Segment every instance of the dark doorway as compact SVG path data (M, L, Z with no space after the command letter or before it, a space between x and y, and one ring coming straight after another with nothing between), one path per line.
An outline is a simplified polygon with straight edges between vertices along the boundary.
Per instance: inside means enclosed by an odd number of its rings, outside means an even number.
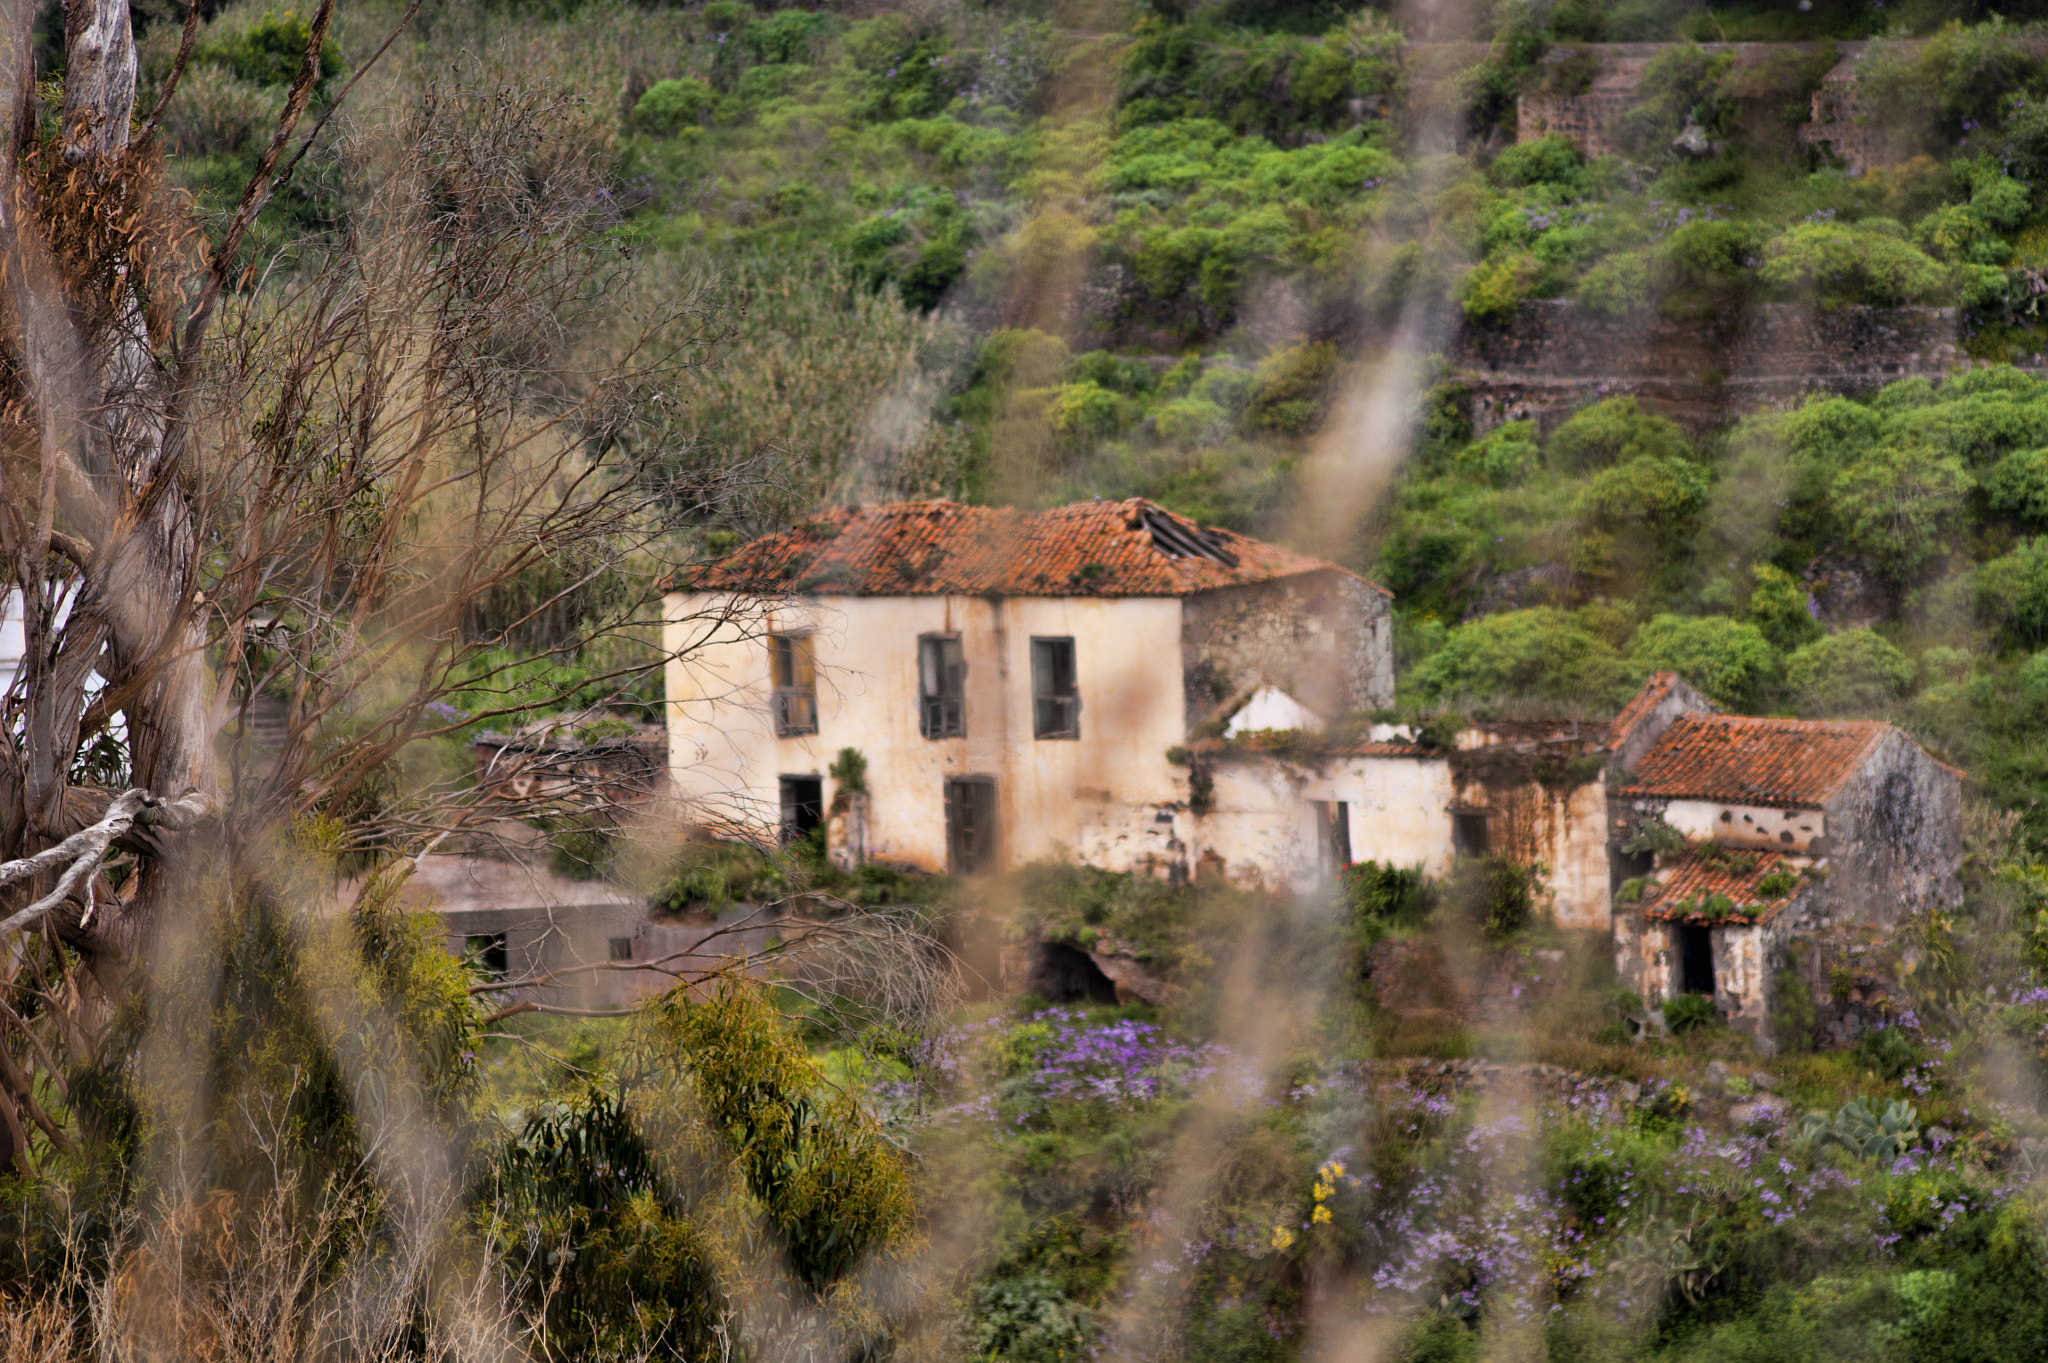
M958 875L970 875L993 869L995 865L998 827L995 780L987 777L948 778L945 785L945 814L949 872Z
M1042 942L1036 949L1031 970L1026 982L1026 989L1052 1002L1086 1002L1113 1004L1117 1002L1115 985L1084 951L1067 944Z
M1683 993L1713 995L1716 989L1710 928L1704 925L1680 924L1675 929L1680 965L1680 986Z
M1453 847L1456 854L1466 856L1484 856L1490 852L1490 832L1488 816L1484 811L1453 812Z
M781 829L784 842L795 842L823 824L824 812L821 778L813 776L782 776L780 780Z

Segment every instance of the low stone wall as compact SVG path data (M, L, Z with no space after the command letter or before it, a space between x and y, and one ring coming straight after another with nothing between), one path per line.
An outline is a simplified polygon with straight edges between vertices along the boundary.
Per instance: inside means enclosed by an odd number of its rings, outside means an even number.
M1620 317L1596 316L1570 300L1530 300L1506 327L1463 326L1446 353L1458 379L1470 388L1475 429L1483 432L1507 421L1533 419L1546 428L1586 404L1629 393L1697 431L1745 412L1792 403L1812 394L1864 395L1900 378L1918 375L1937 378L1966 359L1959 346L1958 309L1848 306L1828 311L1800 304L1759 304L1732 318L1703 323L1673 320L1648 309Z

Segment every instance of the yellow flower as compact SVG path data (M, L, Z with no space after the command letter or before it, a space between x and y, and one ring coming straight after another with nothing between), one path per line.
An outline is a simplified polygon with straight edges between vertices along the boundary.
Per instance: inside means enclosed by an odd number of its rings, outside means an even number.
M1333 1218L1328 1206L1318 1204L1313 1210L1311 1219L1313 1224L1330 1224Z
M1334 1193L1334 1185L1326 1182L1319 1181L1314 1184L1312 1191L1314 1198L1318 1203L1328 1199Z
M1294 1233L1289 1229L1283 1226L1277 1226L1272 1230L1271 1245L1276 1250L1287 1250L1294 1241Z

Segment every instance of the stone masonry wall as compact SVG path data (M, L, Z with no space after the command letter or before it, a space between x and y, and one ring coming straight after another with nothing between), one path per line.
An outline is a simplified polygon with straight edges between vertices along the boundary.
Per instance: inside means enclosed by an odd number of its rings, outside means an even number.
M1904 376L1939 377L1960 361L1957 309L1928 307L1884 309L1860 306L1823 310L1799 304L1759 304L1734 317L1703 324L1673 320L1648 309L1614 319L1591 314L1571 300L1529 300L1505 328L1464 325L1446 355L1472 394L1474 427L1482 432L1511 420L1536 419L1545 429L1586 404L1627 392L1694 429L1716 425L1730 414L1793 402L1808 394L1862 395Z
M1207 592L1184 598L1181 649L1188 721L1191 727L1210 717L1223 700L1255 682L1271 682L1317 712L1328 716L1391 704L1393 687L1392 630L1389 600L1383 591L1349 574L1328 571L1252 586Z

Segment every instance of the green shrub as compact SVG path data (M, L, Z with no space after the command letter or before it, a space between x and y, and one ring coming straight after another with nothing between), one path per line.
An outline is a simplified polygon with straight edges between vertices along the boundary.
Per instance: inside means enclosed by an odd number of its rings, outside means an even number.
M1548 272L1543 262L1528 251L1491 256L1468 273L1459 288L1459 301L1467 317L1482 324L1503 325L1514 318L1522 301L1533 296Z
M1367 860L1345 869L1344 879L1355 919L1405 927L1418 926L1428 915L1435 903L1435 889L1426 881L1420 866L1407 868Z
M1824 630L1815 616L1811 597L1802 583L1784 571L1769 564L1758 564L1752 570L1753 586L1745 614L1775 649L1789 652L1819 637Z
M1666 1029L1674 1036L1716 1023L1718 1019L1713 998L1703 994L1681 994L1664 1000L1661 1010Z
M312 34L307 21L289 9L281 15L270 11L244 29L211 36L194 51L195 60L225 67L240 79L258 86L288 86L296 79ZM342 69L336 40L330 36L321 47L319 81L322 86Z
M1489 616L1451 630L1442 646L1408 674L1416 693L1431 701L1529 696L1551 701L1602 705L1631 691L1634 676L1612 644L1586 627L1577 616L1550 606Z
M1781 671L1780 658L1758 626L1716 616L1691 618L1661 613L1640 629L1631 648L1630 660L1640 672L1675 671L1717 703L1740 711L1754 708L1763 692L1775 683Z
M1770 241L1761 270L1763 281L1786 294L1813 294L1825 308L1857 303L1889 306L1946 301L1955 287L1952 273L1905 240L1896 225L1874 220L1859 223L1808 223L1793 226Z
M1980 616L2023 644L2032 646L2048 641L2048 536L2026 539L2009 552L1982 565L1976 573L1976 597Z
M1554 430L1547 443L1548 458L1555 467L1568 472L1584 472L1605 468L1640 457L1685 458L1693 453L1676 422L1644 412L1634 396L1626 396L1603 401L1583 409Z
M2037 448L2007 454L1984 481L1985 500L1990 509L2011 519L2022 527L2033 530L2048 528L2048 448Z
M1460 859L1443 894L1452 907L1492 940L1505 940L1531 926L1535 919L1537 896L1541 886L1540 868L1520 864L1504 856L1490 855Z
M1803 713L1826 715L1865 712L1882 708L1901 696L1914 679L1916 669L1910 658L1870 629L1856 629L1825 637L1794 652L1786 662L1786 684L1799 700Z
M975 1357L1026 1363L1068 1363L1086 1356L1093 1331L1088 1311L1069 1300L1051 1278L1036 1275L981 1283L973 1291Z
M1570 139L1561 135L1553 134L1542 138L1508 147L1497 156L1489 169L1489 176L1502 188L1514 188L1536 184L1572 185L1576 182L1584 160Z
M1320 424L1339 357L1335 346L1327 342L1301 342L1273 353L1260 363L1255 374L1246 414L1251 425L1286 435L1303 435Z

